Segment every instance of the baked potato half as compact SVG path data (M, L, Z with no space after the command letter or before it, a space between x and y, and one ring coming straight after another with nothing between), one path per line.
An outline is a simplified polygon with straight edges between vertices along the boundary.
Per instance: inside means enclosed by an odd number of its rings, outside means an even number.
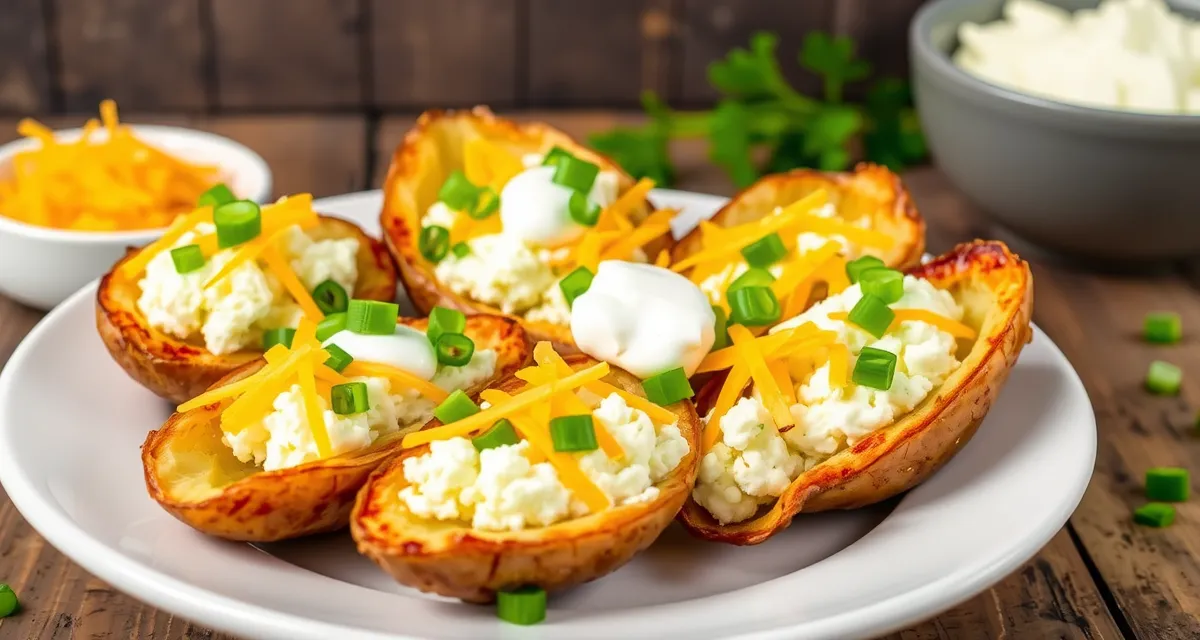
M202 342L180 339L151 327L137 305L140 294L138 282L123 275L119 268L141 250L132 248L101 280L96 295L96 325L101 338L113 358L130 377L164 399L179 404L198 395L235 370L262 357L261 351L247 350L217 356L205 349ZM383 243L369 236L352 222L321 215L320 225L305 232L315 240L358 237L360 245L357 257L358 276L353 296L360 299L391 301L395 298L396 278L391 260Z
M618 506L544 527L502 532L473 529L467 522L425 520L412 514L397 496L407 484L403 470L404 460L428 452L428 444L408 450L374 473L358 497L351 519L351 531L360 552L374 560L400 583L425 591L481 604L493 600L498 590L521 585L535 585L548 591L565 588L604 576L622 566L638 552L649 546L673 519L689 493L695 478L700 424L692 404L688 400L669 407L690 450L657 485L660 494L652 501ZM603 380L644 398L640 379L614 367ZM586 355L567 356L566 362L576 371L598 363ZM514 376L496 384L497 389L514 393L526 383ZM435 420L424 428L438 426Z
M381 217L384 238L396 261L401 280L416 308L424 314L437 305L468 313L503 314L501 309L456 293L439 281L432 263L421 256L418 245L422 217L439 196L439 190L452 171L463 169L466 142L481 137L519 158L530 153L544 154L556 146L618 175L618 193L626 193L636 182L611 160L585 147L563 132L540 122L517 122L497 117L486 107L476 107L470 110L448 111L428 111L423 113L395 151L384 184L384 202ZM533 341L550 340L564 353L574 349L569 326L539 320L529 320L519 317ZM675 243L668 233L645 246L646 254L652 258ZM636 224L651 214L651 207L648 202L630 212L629 219Z
M375 467L397 454L403 435L419 428L415 425L381 437L365 449L270 472L237 459L223 440L219 419L223 403L216 403L173 415L162 427L149 433L141 450L146 486L151 497L177 519L204 533L230 540L268 542L340 529L345 526L356 494ZM464 332L481 349L493 349L497 354L496 369L490 381L511 375L530 359L530 348L520 324L506 318L481 315L468 318ZM261 358L243 365L217 383L217 387L248 377L266 364ZM404 319L400 322L423 331L428 319ZM479 392L485 383L467 391Z
M972 328L977 336L970 341L959 339L957 357L961 364L913 410L798 475L769 508L763 507L754 517L737 523L721 524L691 496L680 513L679 519L692 534L705 539L741 545L759 544L788 526L797 513L862 507L892 497L924 481L964 446L979 426L1003 386L1024 345L1031 341L1032 278L1028 264L999 242L976 241L955 247L952 251L907 271L910 275L930 281L936 288L948 291L964 310L962 323ZM706 412L723 380L713 379L698 397L701 412Z

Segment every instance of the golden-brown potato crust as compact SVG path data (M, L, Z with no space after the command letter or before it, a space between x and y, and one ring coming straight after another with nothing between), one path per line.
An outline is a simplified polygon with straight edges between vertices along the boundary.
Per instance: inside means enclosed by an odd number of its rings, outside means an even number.
M204 533L233 540L252 541L273 541L339 529L345 526L356 494L375 467L398 454L402 436L420 426L409 427L383 437L366 449L281 470L265 471L237 460L223 441L218 419L223 405L219 403L173 415L161 428L149 434L142 448L144 475L149 495L176 518ZM528 363L532 353L523 328L508 318L481 315L468 318L465 333L473 339L479 349L494 349L497 353L496 373L488 380L467 391L478 392L490 382L507 377ZM219 382L217 387L254 373L265 364L261 358L243 366ZM428 319L401 319L404 324L424 330Z
M657 484L661 495L651 503L612 507L602 512L544 527L512 532L475 531L463 523L429 521L411 515L397 497L404 485L403 459L428 452L428 445L409 450L374 473L358 497L351 520L351 531L360 552L372 558L401 583L425 591L473 602L490 602L498 589L531 583L552 591L595 579L615 570L651 544L670 522L690 492L697 471L700 424L692 403L685 401L669 407L678 417L678 428L689 443L689 453L670 475ZM642 394L640 380L615 368L606 380L633 393ZM593 364L597 361L577 354L566 359L576 370ZM497 384L497 388L515 393L524 383L513 377Z
M439 189L451 171L463 168L463 148L467 140L482 137L505 148L518 157L530 153L544 153L556 145L619 175L619 191L623 192L634 184L633 179L609 159L585 147L563 132L539 122L516 122L494 116L485 106L469 110L424 112L395 151L383 187L385 199L381 217L384 238L399 268L400 278L416 308L425 314L435 305L471 313L503 314L501 310L457 294L440 284L431 264L420 255L417 246L421 217L436 200ZM576 352L569 327L546 322L527 321L520 318L532 340L553 342L560 353ZM670 249L674 242L670 234L646 246L648 255L655 256L661 249ZM650 215L651 207L645 206L631 214L636 222Z
M704 508L689 497L679 519L693 534L706 539L742 545L757 544L786 527L797 513L856 508L878 502L910 489L926 479L966 444L986 415L1015 364L1023 346L1032 339L1031 319L1033 298L1032 277L1028 265L1000 242L977 241L957 246L954 250L908 272L931 281L936 287L949 290L964 308L964 322L977 330L978 338L968 348L960 344L960 367L916 409L892 425L879 430L795 478L776 503L753 520L721 526Z
M165 399L178 404L196 396L239 367L260 357L261 351L249 350L219 356L207 351L202 342L181 340L151 327L137 305L140 292L137 282L123 277L118 272L118 267L140 251L132 248L101 280L96 297L96 321L98 331L110 354L131 378ZM392 262L384 245L351 223L337 218L322 216L320 225L308 232L314 239L358 237L360 244L357 260L359 273L354 292L355 298L388 301L395 298L396 278Z

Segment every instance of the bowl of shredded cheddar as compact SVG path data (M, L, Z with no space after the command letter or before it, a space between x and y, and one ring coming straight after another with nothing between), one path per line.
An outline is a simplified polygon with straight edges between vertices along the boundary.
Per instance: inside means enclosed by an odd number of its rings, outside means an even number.
M120 123L113 101L101 102L99 119L89 119L81 128L55 131L33 120L23 119L17 129L23 138L0 147L0 293L37 308L50 308L102 273L124 254L126 247L144 245L161 235L176 217L194 210L199 196L217 183L227 184L237 197L263 203L270 195L273 178L264 160L249 148L219 135L184 128Z

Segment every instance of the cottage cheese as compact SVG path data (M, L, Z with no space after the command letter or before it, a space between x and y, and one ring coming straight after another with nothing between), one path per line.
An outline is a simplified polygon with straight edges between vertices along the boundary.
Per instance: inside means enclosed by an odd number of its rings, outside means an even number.
M535 253L518 238L502 233L477 237L469 241L471 252L460 258L449 255L436 265L436 274L440 282L457 294L500 308L506 314L521 314L540 304L557 279L550 266L538 259Z

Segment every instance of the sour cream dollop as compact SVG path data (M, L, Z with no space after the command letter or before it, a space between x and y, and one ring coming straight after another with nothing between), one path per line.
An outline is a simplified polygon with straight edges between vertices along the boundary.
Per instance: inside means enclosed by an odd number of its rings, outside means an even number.
M408 372L425 380L430 380L434 377L437 367L436 355L432 346L424 333L403 325L397 325L392 335L364 335L345 330L340 331L324 341L323 346L335 344L355 359L387 365Z
M501 194L500 215L504 232L520 238L527 243L541 247L553 247L568 243L579 237L588 229L572 220L569 210L569 200L572 193L571 189L553 182L555 166L534 166L515 176L503 187ZM616 175L611 172L601 172L597 177L589 193L589 200L604 208L616 200L617 184Z
M715 341L715 315L706 296L688 279L667 269L650 265L616 261L604 261L600 265L589 289L573 301L570 325L575 343L584 353L618 366L643 379L682 366L690 377Z

